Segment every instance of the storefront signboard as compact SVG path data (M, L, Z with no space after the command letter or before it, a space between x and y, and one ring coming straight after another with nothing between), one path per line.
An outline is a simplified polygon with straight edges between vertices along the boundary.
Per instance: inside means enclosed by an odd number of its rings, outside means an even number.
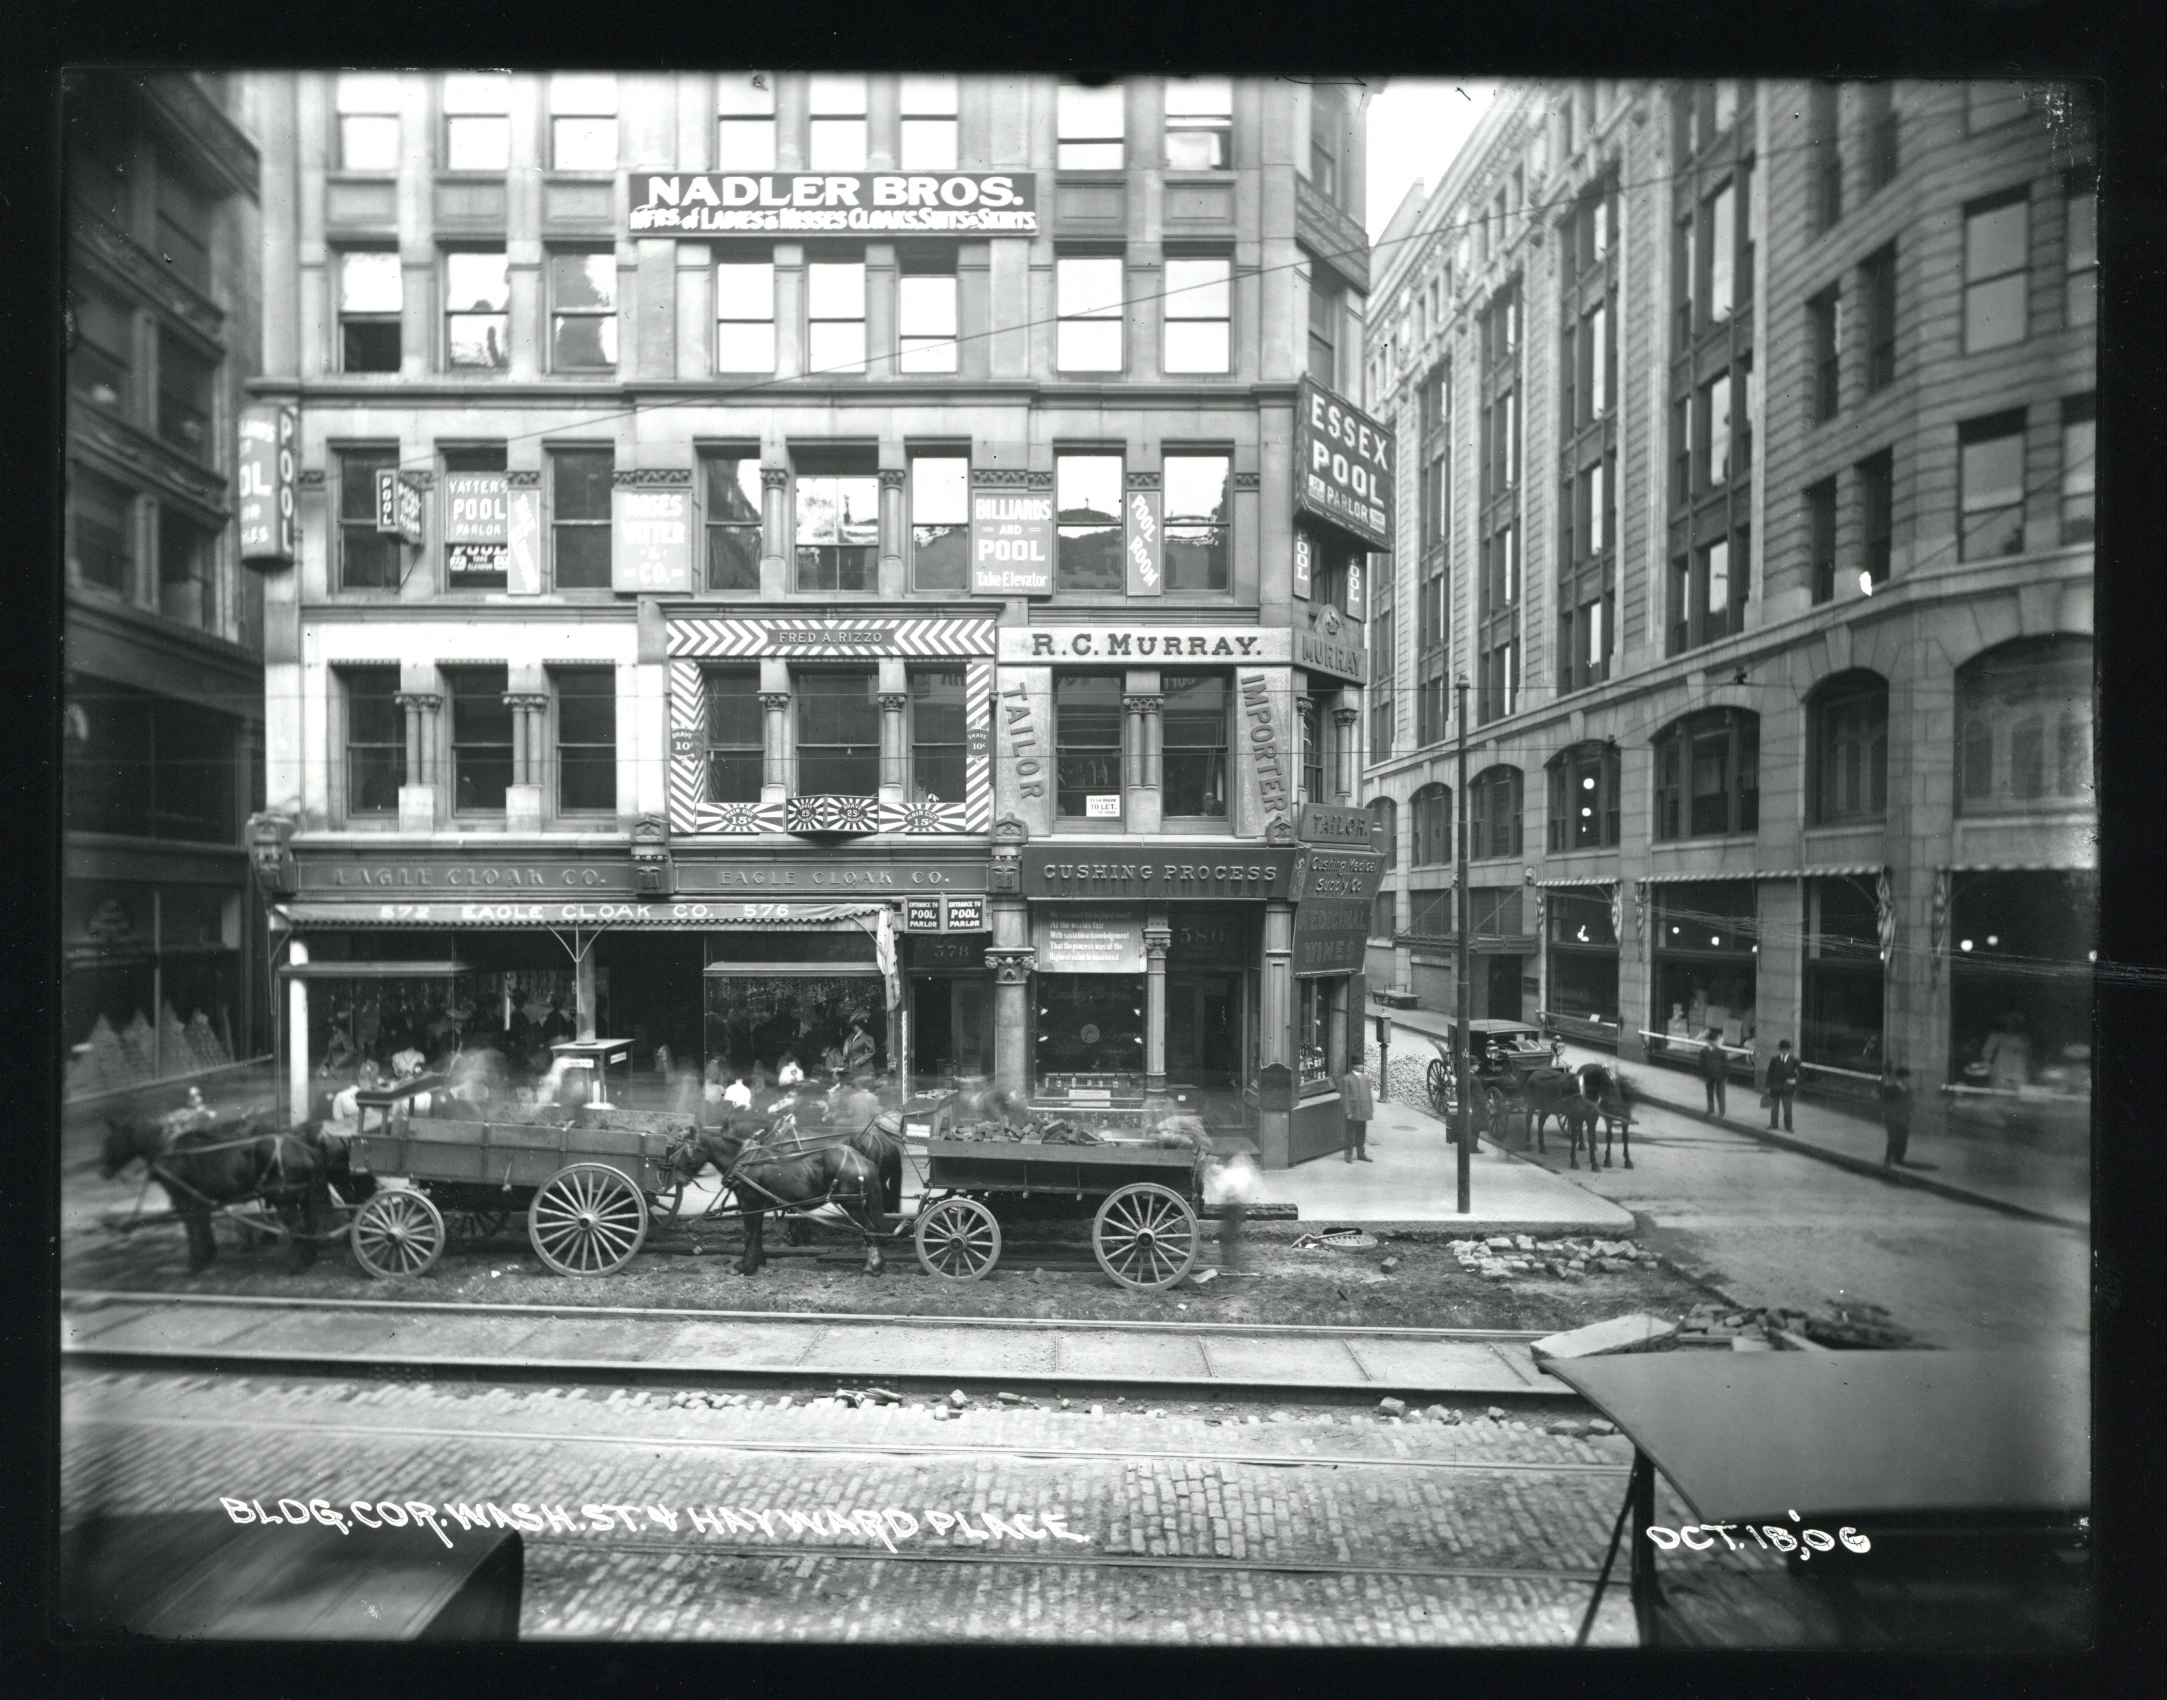
M1282 672L1246 671L1237 672L1237 744L1241 753L1237 769L1240 782L1247 788L1246 813L1266 821L1288 819L1292 812L1292 771L1288 765L1287 725L1290 713L1287 675Z
M634 173L628 231L635 236L701 236L749 233L1039 234L1034 174L1027 172L977 173L950 171L923 173Z
M687 592L690 588L691 489L619 487L612 491L612 588L619 591Z
M1342 846L1366 849L1371 847L1376 818L1366 809L1309 803L1300 804L1296 822L1296 837L1300 843Z
M987 657L994 652L995 618L991 614L972 618L836 618L813 613L746 616L672 612L667 620L666 647L671 658L787 656L824 657L897 655L915 657Z
M623 927L684 929L754 927L776 930L861 931L873 924L867 902L753 903L721 901L580 901L534 900L507 893L470 901L295 902L287 907L293 925L311 928L388 925L427 931L438 928L524 926L598 928Z
M537 487L512 489L507 492L507 508L505 569L508 593L520 595L539 595L542 589L541 558L541 491Z
M904 941L904 954L907 967L916 970L940 968L984 972L987 944L984 936L967 936L951 933L940 935L907 935Z
M1299 384L1295 420L1296 508L1326 520L1354 538L1380 551L1391 550L1395 449L1393 432L1305 376Z
M1162 496L1158 490L1131 489L1126 493L1125 508L1126 589L1129 596L1157 596L1163 593L1161 517Z
M979 934L987 931L985 900L980 897L947 896L943 899L945 914L944 922L945 930L951 933Z
M292 406L250 405L243 409L239 427L239 455L237 469L237 511L240 557L243 563L267 567L292 564L296 551L296 491L298 468L298 410Z
M1112 911L1044 915L1035 919L1036 968L1040 973L1141 975L1145 972L1143 921L1141 914Z
M445 474L443 486L444 541L448 544L503 544L507 537L507 476L503 473L454 472Z
M1151 851L1069 848L1056 844L1025 845L1021 853L1021 885L1025 897L1153 900L1238 899L1288 901L1295 850L1229 841L1195 848L1173 846Z
M1300 852L1292 882L1296 901L1292 942L1292 971L1297 975L1325 975L1359 972L1364 964L1373 903L1383 877L1384 857L1378 852L1313 849Z
M1089 661L1120 661L1144 665L1193 661L1287 663L1293 656L1287 627L1227 627L1134 620L1122 622L1051 626L1005 627L998 632L999 658L1003 663Z
M942 903L938 896L913 897L903 899L904 929L909 932L939 932L942 926Z
M859 861L809 855L802 860L757 860L729 853L711 860L680 848L674 859L679 893L846 895L896 897L925 892L985 892L988 866L983 859L915 863Z
M518 861L472 857L419 858L408 855L397 859L311 856L305 850L296 852L297 890L304 893L336 892L375 895L388 891L457 894L476 891L572 894L628 894L635 890L631 862L594 862L541 859Z
M1361 683L1366 679L1365 650L1360 625L1343 616L1331 606L1311 604L1306 619L1293 628L1295 662L1311 672L1320 672Z
M1306 600L1312 596L1314 557L1314 546L1307 532L1299 527L1293 531L1293 591L1295 596Z
M973 595L1050 596L1053 592L1053 561L1055 545L1054 497L1051 492L975 489L971 493L971 587Z

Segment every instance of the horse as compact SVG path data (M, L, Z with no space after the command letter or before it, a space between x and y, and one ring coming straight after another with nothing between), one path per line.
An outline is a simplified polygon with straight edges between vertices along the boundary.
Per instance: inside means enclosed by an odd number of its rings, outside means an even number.
M1591 1170L1598 1166L1595 1148L1596 1121L1602 1122L1604 1145L1601 1167L1610 1167L1613 1136L1623 1139L1623 1168L1633 1169L1630 1148L1630 1128L1633 1122L1631 1089L1624 1075L1613 1064L1589 1063L1575 1071L1579 1089L1570 1123L1573 1135L1571 1165L1577 1167L1577 1151L1584 1135L1589 1153Z
M189 1273L198 1274L216 1259L216 1242L211 1223L213 1211L231 1203L259 1198L270 1205L293 1234L294 1267L305 1270L315 1261L318 1224L327 1210L331 1158L323 1142L296 1131L280 1130L253 1116L181 1127L167 1118L109 1118L99 1173L109 1181L138 1159L162 1186L187 1235Z
M737 1203L744 1231L744 1252L737 1266L741 1275L755 1276L765 1260L763 1227L765 1211L781 1206L809 1207L831 1202L842 1208L867 1239L866 1273L875 1277L885 1272L880 1243L887 1230L879 1163L844 1137L799 1150L769 1146L770 1126L757 1116L738 1111L717 1126L697 1127L687 1134L665 1167L672 1180L692 1181L712 1163Z

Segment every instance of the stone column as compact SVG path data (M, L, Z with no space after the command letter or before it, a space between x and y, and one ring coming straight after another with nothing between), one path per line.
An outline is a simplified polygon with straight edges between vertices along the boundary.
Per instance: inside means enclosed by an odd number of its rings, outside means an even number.
M995 902L992 916L996 945L987 951L986 964L994 975L995 1083L1020 1097L1027 1093L1031 1069L1031 1045L1035 1028L1029 1004L1029 984L1036 952L1023 940L1028 938L1027 910L1022 902Z
M901 599L906 593L906 580L905 468L883 467L878 470L879 489L877 582L879 595L886 600Z
M297 1126L310 1119L309 1006L308 980L296 974L288 981L286 1027L288 1098L288 1123ZM295 965L305 965L310 959L307 944L296 937L288 946L288 960Z
M1340 706L1333 710L1335 733L1334 762L1334 797L1339 804L1348 804L1352 801L1355 760L1355 733L1360 713L1354 706Z
M507 693L504 699L512 714L514 762L513 778L506 795L507 831L538 832L542 826L547 712L549 699L546 694L521 691Z
M1293 1001L1292 954L1293 904L1268 903L1265 910L1263 974L1261 988L1257 1060L1260 1071L1276 1064L1287 1072L1288 1107L1278 1107L1269 1097L1260 1109L1258 1135L1262 1165L1270 1170L1289 1167L1293 1102L1299 1099L1298 1065L1292 1044Z
M789 582L789 556L791 525L787 505L788 468L763 464L761 471L763 516L762 556L760 569L761 595L764 599L775 599L785 595Z
M1124 694L1125 797L1124 802L1125 830L1133 834L1158 832L1162 819L1162 798L1159 747L1163 698L1155 693Z
M1167 960L1171 939L1168 911L1161 907L1147 910L1144 933L1147 979L1145 1050L1146 1094L1160 1094L1166 1090Z
M881 803L901 806L906 799L908 784L905 736L905 713L910 699L906 692L884 691L879 695L880 719L880 750L879 795Z
M401 786L399 796L399 825L403 833L427 833L433 830L436 821L437 735L441 696L428 692L399 692L394 699L405 713L407 756L407 782Z
M1319 803L1325 799L1310 794L1311 753L1323 754L1316 743L1321 735L1316 697L1306 694L1297 694L1294 702L1295 747L1293 755L1297 770L1293 790L1297 802Z
M763 713L763 802L779 801L792 792L787 753L787 715L792 699L788 691L763 691L760 697Z
M590 935L575 962L576 1036L579 1040L591 1040L597 1037L597 993L595 967L595 938Z

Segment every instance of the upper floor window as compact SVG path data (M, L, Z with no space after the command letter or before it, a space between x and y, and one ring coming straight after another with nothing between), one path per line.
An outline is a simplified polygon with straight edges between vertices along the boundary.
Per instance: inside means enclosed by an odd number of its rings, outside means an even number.
M1055 464L1057 527L1056 588L1060 590L1122 591L1126 583L1123 556L1123 457L1117 454L1057 454Z
M612 75L557 74L550 77L549 94L551 118L551 167L562 172L614 172L618 163L617 108L616 78Z
M1469 858L1519 856L1522 852L1522 773L1517 767L1495 766L1468 783Z
M765 747L759 670L756 666L710 670L705 676L705 733L707 748L708 800L719 803L759 801L762 789Z
M1413 827L1412 864L1417 867L1443 864L1453 860L1451 798L1450 789L1439 782L1418 787L1411 799Z
M2065 323L2072 326L2096 322L2098 301L2097 202L2095 168L2087 166L2070 172L2065 180Z
M614 483L614 450L609 448L557 449L550 454L552 554L556 589L609 589L612 577L612 495Z
M451 368L500 371L508 366L508 314L509 288L507 254L502 248L493 250L450 251L444 255L444 273L447 363Z
M1965 208L1963 345L1966 354L2006 346L2023 339L2027 333L2029 222L2028 189L2021 185Z
M216 458L213 431L218 361L201 353L169 329L161 328L158 339L158 434L164 442L196 460L210 462Z
M1866 582L1876 585L1887 580L1892 570L1894 490L1892 449L1884 448L1857 464Z
M1338 382L1338 350L1340 341L1343 292L1337 281L1328 275L1321 261L1312 258L1308 262L1309 281L1308 300L1308 372L1314 381L1325 388L1336 389Z
M866 360L866 304L865 267L861 258L844 261L814 261L806 264L809 371L816 375L864 372Z
M1812 421L1817 424L1835 418L1840 406L1840 381L1840 292L1833 284L1806 302L1808 356L1811 381L1810 405Z
M719 373L773 373L776 363L775 290L773 261L765 255L757 259L725 259L716 265L716 368Z
M549 286L551 321L551 369L557 372L612 371L617 367L616 260L613 252L554 253L549 254Z
M1057 167L1063 170L1120 170L1125 164L1125 96L1123 86L1117 82L1092 88L1064 82L1057 93L1058 150Z
M1758 716L1747 710L1713 708L1675 722L1654 739L1656 780L1654 834L1657 839L1750 834L1758 830Z
M898 286L899 369L904 373L952 373L958 368L958 283L953 250L937 255L903 254Z
M1168 453L1164 462L1164 565L1166 589L1176 591L1224 591L1230 588L1229 458L1225 455ZM1113 539L1118 548L1120 537L1118 525Z
M2091 543L2095 534L2096 470L2096 396L2087 395L2065 399L2062 410L2061 541L2063 546Z
M343 73L337 79L335 95L338 127L338 169L348 173L389 174L396 172L399 163L401 94L398 78L394 75Z
M500 813L506 809L506 794L513 777L515 741L512 710L505 700L509 671L504 665L446 668L443 675L448 686L454 813Z
M1381 851L1384 858L1384 867L1389 870L1398 867L1397 802L1389 796L1374 798L1368 806L1374 822L1372 835L1373 847Z
M1737 223L1735 185L1726 181L1706 203L1706 229L1708 234L1705 252L1709 271L1704 295L1709 323L1716 324L1728 321L1736 302Z
M441 471L447 475L493 475L481 488L463 478L455 486L448 477L440 487L437 508L445 541L441 550L446 591L503 591L507 586L506 545L451 540L466 531L467 523L492 510L501 524L505 516L506 445L501 442L485 444L447 445L439 447Z
M217 590L215 572L217 536L180 511L160 505L157 526L159 609L161 617L199 630L217 630Z
M1185 675L1163 674L1162 722L1163 740L1162 814L1168 817L1222 819L1227 818L1229 694L1226 674Z
M864 592L876 589L875 560L878 542L878 481L876 475L810 475L801 471L796 478L796 590Z
M913 454L909 464L909 488L913 584L918 590L963 591L969 586L969 459L962 454Z
M69 349L68 376L71 393L103 409L125 416L129 411L133 389L134 316L129 309L97 289L74 284L72 298L74 340Z
M2089 637L2057 633L2043 638L2013 640L1970 660L1957 669L1957 729L1962 765L1961 812L2066 806L2087 801L2092 787L2093 647Z
M1968 82L1965 86L1965 116L1967 133L1975 134L2011 121L2025 112L2026 106L2023 84L2010 82Z
M954 171L958 163L958 86L956 77L939 75L906 75L901 79L899 165L902 170Z
M1118 673L1056 673L1053 683L1055 722L1057 814L1063 818L1093 818L1091 799L1120 796L1123 746L1122 678Z
M772 171L776 164L776 140L772 78L766 73L736 74L718 77L718 131L716 160L718 171Z
M1808 487L1803 494L1812 600L1817 604L1831 600L1835 592L1838 482L1832 476Z
M557 808L562 813L613 813L617 805L616 737L616 678L613 666L559 668L551 672L555 689Z
M727 591L757 591L760 586L760 564L763 548L762 491L761 470L757 452L711 453L703 456L706 537L707 545L706 589Z
M1311 112L1309 180L1318 193L1334 204L1338 203L1344 191L1341 166L1344 146L1345 110L1338 90L1329 84L1311 84Z
M1120 255L1070 255L1056 258L1056 368L1064 372L1121 371L1123 363L1124 262Z
M403 269L399 254L393 250L350 250L337 253L340 370L349 373L398 372L402 356Z
M810 170L854 172L866 170L868 155L867 102L867 79L861 74L813 74L809 79L809 125L807 163Z
M797 793L804 795L872 796L880 786L880 713L875 670L803 670L792 675L797 719Z
M444 144L444 169L453 172L502 173L509 169L510 135L510 79L506 74L449 74L443 80Z
M911 796L918 802L960 802L966 794L967 682L964 669L914 670L909 675L910 694Z
M343 689L345 716L345 810L348 815L388 815L396 813L399 788L407 782L404 718L396 699L401 675L397 666L368 666L341 670L338 677Z
M1368 691L1368 761L1375 763L1389 758L1393 751L1396 722L1395 678L1395 610L1393 593L1382 572L1372 580L1371 593L1374 612L1371 617L1372 676Z
M1821 683L1809 699L1809 793L1814 824L1825 825L1880 817L1886 813L1887 773L1888 690L1886 679L1870 673L1852 671Z
M339 584L342 589L396 589L401 579L402 547L397 537L376 532L378 472L396 470L399 454L395 447L346 449L337 452L339 483Z
M1218 77L1170 79L1165 86L1166 162L1169 170L1222 170L1231 167L1232 80Z
M2022 554L2025 546L2024 413L2020 410L1965 423L1959 427L1959 560L1972 561Z
M200 192L163 161L156 189L157 235L160 259L173 273L202 293L211 287L211 244L217 204L216 197Z
M1163 369L1169 373L1223 374L1230 371L1231 261L1224 257L1168 258L1164 262L1165 289Z
M1899 140L1900 118L1893 104L1893 85L1886 80L1860 84L1861 126L1865 141L1867 192L1868 196L1894 179L1900 168Z
M1554 853L1593 848L1615 848L1619 842L1619 802L1620 752L1615 744L1587 742L1564 749L1548 765L1547 851Z
M136 499L127 487L70 461L67 467L69 506L69 544L76 582L126 598L132 596L136 553ZM370 513L373 522L373 484Z
M1669 653L1676 654L1742 630L1747 589L1748 532L1743 527L1731 537L1715 539L1673 559L1671 578L1672 622Z
M1863 303L1867 394L1874 394L1894 381L1896 366L1897 308L1896 248L1893 241L1869 256L1860 266L1861 295Z
M1843 168L1840 122L1841 89L1838 83L1817 80L1810 89L1808 122L1811 152L1815 234L1826 231L1841 219L1843 208Z

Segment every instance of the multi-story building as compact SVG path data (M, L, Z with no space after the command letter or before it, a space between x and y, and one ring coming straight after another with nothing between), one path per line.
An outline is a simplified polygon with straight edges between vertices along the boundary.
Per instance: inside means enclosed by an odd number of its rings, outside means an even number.
M1344 1057L1361 949L1296 926L1295 887L1327 863L1296 845L1300 803L1353 801L1364 530L1387 523L1361 466L1389 449L1329 399L1358 383L1366 270L1359 103L1331 84L778 74L302 75L266 80L265 407L293 409L299 527L293 568L269 579L269 780L260 856L289 993L286 1054L297 1118L364 1057L486 1033L629 1037L635 1060L771 1074L872 1050L884 1097L993 1078L1048 1106L1191 1107L1256 1132L1269 1159L1340 1136L1328 1073ZM1338 455L1301 495L1293 459L1305 375Z
M92 72L72 77L62 105L67 179L63 929L64 1100L70 1126L192 1082L225 1094L270 1048L260 912L249 881L243 829L259 774L263 715L261 581L241 568L235 528L235 421L258 346L258 163L242 79L200 74Z
M1863 1093L1888 1060L1956 1103L1979 1091L2082 1099L2089 1093L2089 983L2096 900L2091 724L2096 256L2089 118L2074 91L1995 84L1595 83L1535 85L1505 93L1428 198L1401 209L1372 300L1369 405L1408 445L1397 554L1376 616L1397 634L1388 662L1380 636L1365 795L1395 849L1370 944L1372 978L1450 1008L1454 926L1472 927L1476 1012L1543 1020L1560 1034L1677 1061L1713 1028L1742 1076L1786 1037L1804 1054L1809 1089ZM1470 917L1451 913L1455 780L1451 680L1469 677Z

